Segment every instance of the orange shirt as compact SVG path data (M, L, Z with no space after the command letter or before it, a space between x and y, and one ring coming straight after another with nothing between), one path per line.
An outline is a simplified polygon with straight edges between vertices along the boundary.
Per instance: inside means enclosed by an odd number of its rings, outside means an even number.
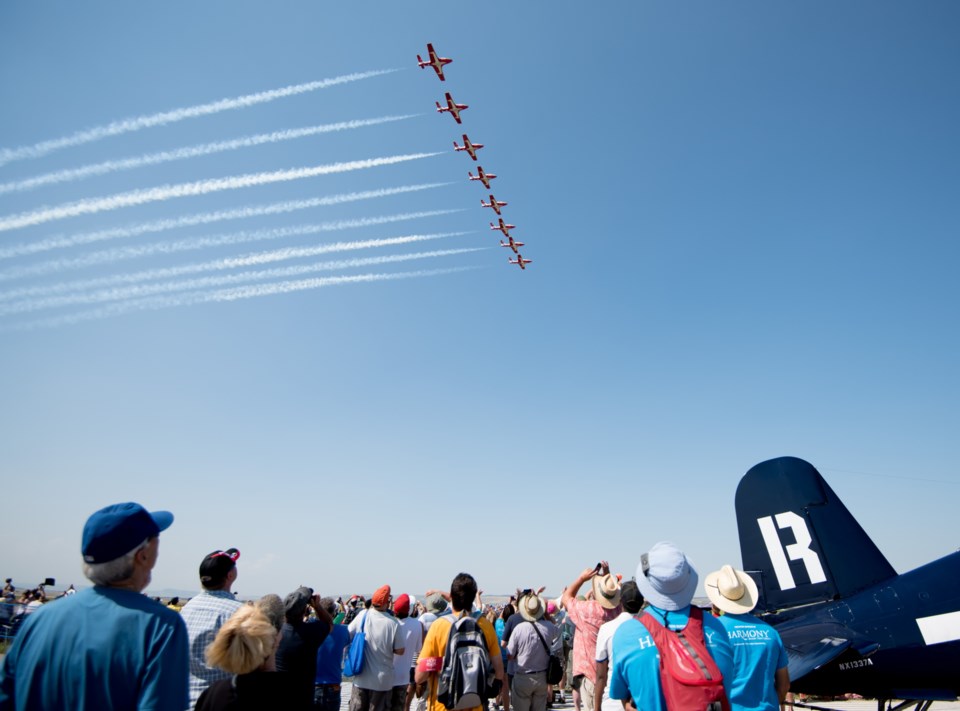
M443 659L453 620L459 619L459 615L449 614L440 617L432 623L427 633L419 658L419 664L424 665L429 664L428 659L433 658ZM491 659L500 656L500 650L495 630L486 617L481 617L477 623L484 636ZM439 673L431 673L429 683L428 711L447 711L446 707L437 700L438 681ZM484 711L479 706L469 711Z

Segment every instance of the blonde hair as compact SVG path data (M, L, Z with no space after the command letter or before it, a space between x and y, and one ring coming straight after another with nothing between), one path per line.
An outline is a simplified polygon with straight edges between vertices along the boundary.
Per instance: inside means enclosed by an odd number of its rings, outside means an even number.
M249 603L237 610L221 627L214 640L206 649L206 659L208 664L233 674L245 674L260 668L273 653L278 632L274 626L261 610Z

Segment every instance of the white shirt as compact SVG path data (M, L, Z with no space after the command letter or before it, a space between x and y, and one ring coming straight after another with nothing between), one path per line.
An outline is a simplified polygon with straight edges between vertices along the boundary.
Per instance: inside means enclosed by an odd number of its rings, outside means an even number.
M354 678L354 685L359 688L375 691L388 691L394 687L394 650L403 649L403 640L399 633L400 627L399 622L394 617L386 615L372 607L355 618L348 627L351 639L363 628L365 636L363 671Z
M615 618L601 625L598 631L595 658L596 662L608 662L608 670L613 667L612 648L612 641L614 634L621 624L633 618L633 614L623 611ZM604 689L601 705L601 711L622 711L623 707L621 701L609 698L609 671L608 673L608 682Z
M398 636L402 641L404 651L403 655L394 655L394 669L395 673L394 686L405 686L410 683L410 670L413 664L413 660L422 647L423 639L423 627L418 619L408 617L398 621L400 626Z

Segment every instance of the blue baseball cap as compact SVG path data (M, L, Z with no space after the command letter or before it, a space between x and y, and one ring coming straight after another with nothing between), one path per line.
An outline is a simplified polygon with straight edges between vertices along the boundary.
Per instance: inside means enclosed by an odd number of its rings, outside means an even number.
M156 536L171 525L174 519L173 514L167 511L147 512L140 504L129 502L108 506L97 511L89 517L84 527L82 541L82 550L83 558L86 563L95 564L112 561L128 553L146 539Z

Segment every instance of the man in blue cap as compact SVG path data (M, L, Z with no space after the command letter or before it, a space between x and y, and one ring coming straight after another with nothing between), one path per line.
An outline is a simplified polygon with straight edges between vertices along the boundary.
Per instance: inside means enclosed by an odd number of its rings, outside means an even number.
M23 624L0 669L0 711L25 711L29 709L66 709L85 711L152 709L186 709L188 702L187 680L188 648L186 628L179 615L141 593L149 585L158 554L159 534L173 523L173 514L164 511L149 513L136 502L111 505L92 514L84 526L82 542L83 572L95 586L42 607Z

